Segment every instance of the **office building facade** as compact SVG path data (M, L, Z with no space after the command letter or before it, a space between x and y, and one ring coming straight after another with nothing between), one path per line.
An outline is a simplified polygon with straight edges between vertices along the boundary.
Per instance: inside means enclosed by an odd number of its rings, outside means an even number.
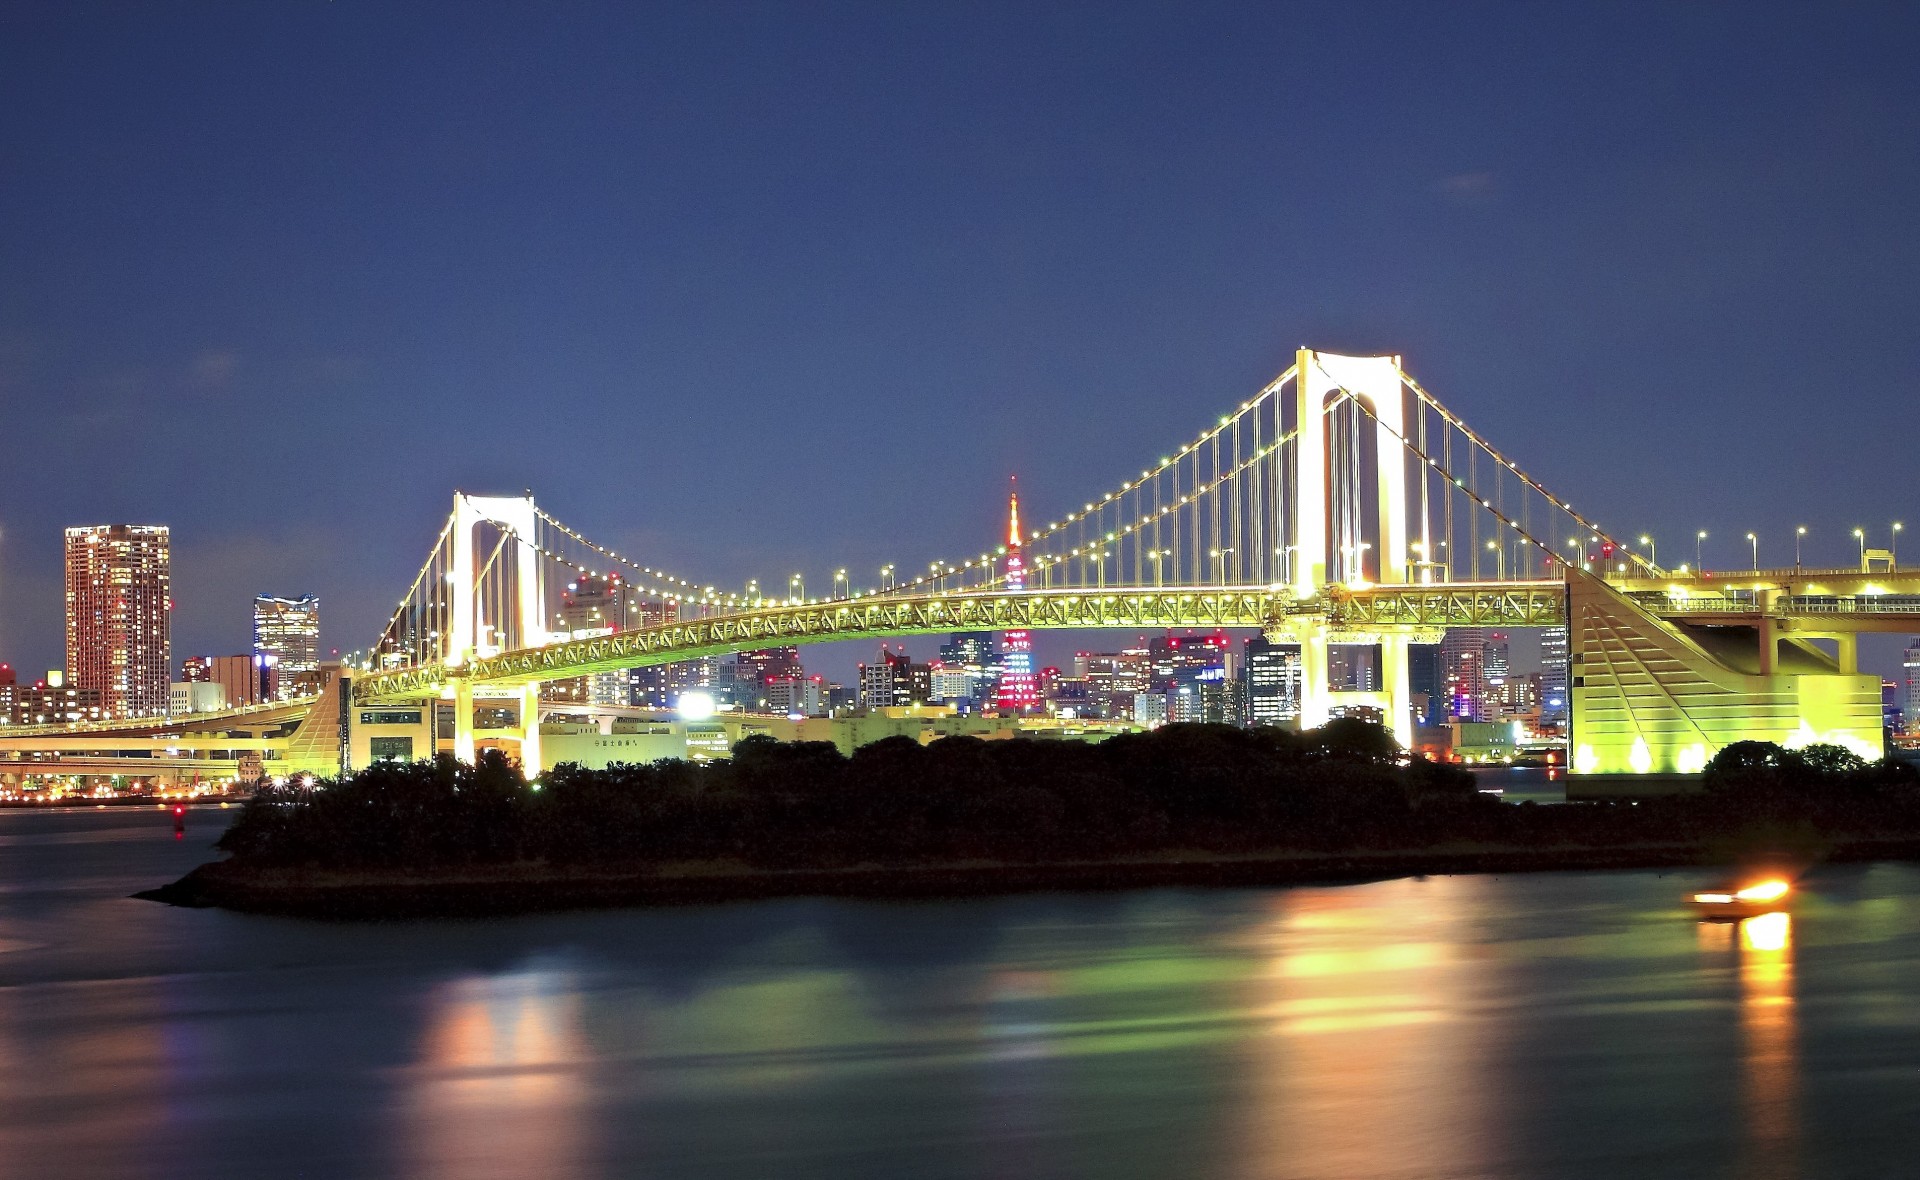
M253 618L253 651L256 656L272 656L278 667L278 692L283 697L315 694L320 688L319 604L317 597L284 598L262 595L255 598Z

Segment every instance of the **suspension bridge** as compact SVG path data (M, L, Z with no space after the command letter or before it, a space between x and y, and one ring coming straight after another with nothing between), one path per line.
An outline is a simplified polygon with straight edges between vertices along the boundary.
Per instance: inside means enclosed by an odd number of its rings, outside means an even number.
M1882 739L1878 678L1858 672L1857 635L1920 624L1920 572L1862 558L1860 569L1720 571L1665 568L1573 507L1442 404L1393 358L1344 356L1302 349L1291 367L1186 442L1051 519L977 553L883 568L874 586L835 574L829 594L809 598L797 579L783 596L729 590L597 543L523 496L457 495L436 540L376 641L317 698L289 703L255 728L283 742L284 765L330 772L355 761L352 727L388 707L451 702L455 755L474 757L476 707L511 708L522 762L539 768L543 686L597 673L779 646L985 630L1251 628L1300 647L1300 723L1312 727L1355 705L1375 708L1405 745L1413 738L1408 648L1457 628L1568 627L1572 770L1586 774L1692 772L1730 741L1835 742L1877 757ZM139 733L172 735L174 750L209 750L244 718L216 716L16 732L0 749L76 749L82 737L102 745ZM1359 643L1379 649L1379 685L1361 692L1328 684L1328 648ZM607 613L584 619L564 607L582 578L623 587Z

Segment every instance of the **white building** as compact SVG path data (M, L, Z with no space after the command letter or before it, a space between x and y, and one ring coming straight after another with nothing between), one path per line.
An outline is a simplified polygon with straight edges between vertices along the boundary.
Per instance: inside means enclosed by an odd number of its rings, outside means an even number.
M169 716L180 716L221 711L225 706L225 691L219 683L179 681L171 683Z

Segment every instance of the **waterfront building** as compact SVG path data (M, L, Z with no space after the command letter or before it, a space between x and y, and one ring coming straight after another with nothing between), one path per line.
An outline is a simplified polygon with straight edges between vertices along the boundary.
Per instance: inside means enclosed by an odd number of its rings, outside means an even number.
M165 526L107 525L69 528L65 532L66 686L96 695L107 716L160 716L170 704L170 530Z
M1033 663L1031 638L1026 630L1009 630L1002 635L999 680L995 701L998 709L1003 714L1032 712L1040 706L1041 697ZM1017 492L1017 487L1010 495L1009 524L1004 583L1009 592L1024 590L1025 576Z
M316 694L320 688L319 610L317 597L284 598L263 595L255 597L253 612L253 654L272 656L278 667L278 693L284 697Z

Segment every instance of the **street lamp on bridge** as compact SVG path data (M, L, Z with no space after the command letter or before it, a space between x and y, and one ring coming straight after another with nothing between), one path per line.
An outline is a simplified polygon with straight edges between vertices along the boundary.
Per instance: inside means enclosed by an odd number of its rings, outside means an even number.
M1903 527L1902 522L1894 521L1891 526L1891 537L1889 551L1889 569L1897 567L1897 538Z
M1699 530L1696 535L1696 557L1695 568L1696 572L1704 571L1704 565L1702 554L1701 543L1707 538L1708 534L1705 530Z
M1802 567L1802 541L1807 531L1806 526L1797 526L1795 533L1795 567L1798 572Z
M1757 538L1755 533L1750 532L1745 535L1752 547L1752 567L1755 574L1759 573L1759 567L1757 555Z
M804 579L802 574L797 572L790 577L790 588L796 603L804 603L805 597Z
M1852 531L1859 545L1860 568L1863 573L1867 568L1864 532L1862 528L1857 527Z
M835 597L841 597L850 595L850 583L848 582L847 571L843 568L835 571L833 580ZM845 591L841 590L844 585Z
M1640 543L1648 548L1649 554L1649 562L1653 567L1658 568L1657 551L1657 545L1651 535L1642 535L1639 539Z
M1489 539L1486 544L1486 548L1496 556L1496 580L1505 581L1505 550L1497 540Z

